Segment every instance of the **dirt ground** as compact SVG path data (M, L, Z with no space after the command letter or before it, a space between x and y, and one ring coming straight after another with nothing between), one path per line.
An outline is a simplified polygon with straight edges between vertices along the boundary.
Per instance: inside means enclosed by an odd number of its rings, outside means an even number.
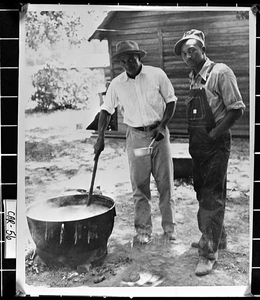
M108 242L108 255L100 266L89 265L87 271L83 272L67 267L46 266L32 259L35 246L29 231L26 240L26 284L36 287L63 287L92 286L99 287L158 286L162 287L183 286L248 286L249 270L249 175L250 171L249 156L249 140L233 139L231 156L228 171L228 189L225 219L225 224L228 235L228 246L226 250L220 250L219 259L212 274L202 277L197 277L194 273L198 258L197 249L190 247L191 241L198 241L200 237L196 215L198 206L192 184L192 180L188 179L175 180L176 211L178 238L174 243L165 240L161 226L161 220L158 204L158 195L154 181L151 181L152 201L153 239L149 245L139 246L133 243L134 230L133 225L133 202L131 196L131 186L129 180L128 166L124 139L109 138L106 143L106 147L99 160L95 186L100 186L102 194L112 198L116 204L116 214L114 227ZM93 147L96 138L91 136L91 132L86 131L86 111L65 111L42 115L27 115L25 119L26 135L25 139L26 147L26 206L39 200L57 196L63 193L67 189L89 189L93 165ZM188 143L186 138L173 139L172 143Z

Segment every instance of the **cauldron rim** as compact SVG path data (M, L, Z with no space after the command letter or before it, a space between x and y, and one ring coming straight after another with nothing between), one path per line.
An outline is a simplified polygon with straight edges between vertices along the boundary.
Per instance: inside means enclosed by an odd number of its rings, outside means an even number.
M44 203L51 202L51 201L55 202L55 199L63 198L76 197L80 197L85 196L83 197L88 197L88 193L83 193L79 194L63 195L62 195L49 198L43 200L39 200L31 204L26 208L26 212L25 213L27 218L40 222L53 223L60 223L77 222L86 220L90 220L98 217L108 213L110 211L114 209L115 209L115 202L112 198L102 195L92 195L95 200L97 199L111 201L109 202L113 203L111 207L106 207L108 208L106 211L88 218L73 219L64 221L60 220L48 221L50 220L44 220L38 219L28 215L30 209L35 206L37 205L41 205Z

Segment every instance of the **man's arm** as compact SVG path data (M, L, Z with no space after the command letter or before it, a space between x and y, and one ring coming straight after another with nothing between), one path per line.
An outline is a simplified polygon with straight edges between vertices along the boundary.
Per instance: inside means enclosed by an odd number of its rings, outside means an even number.
M223 63L221 72L219 73L218 82L218 93L222 96L225 106L229 108L227 113L225 117L221 121L209 134L210 138L214 140L232 127L238 119L242 116L244 112L245 106L242 100L241 94L238 87L236 78L234 72L227 66Z
M214 140L221 135L226 131L230 129L235 123L243 114L244 110L242 108L240 109L233 109L229 111L228 112L227 114L219 124L209 132L209 137Z
M105 132L109 124L111 118L111 114L109 113L105 110L101 110L100 112L98 126L98 137L96 142L94 146L95 160L99 157L100 153L104 150L105 143L104 142Z
M159 141L163 139L165 134L164 133L167 125L171 119L174 114L176 106L176 101L174 101L166 104L166 108L164 112L163 118L158 126L154 131L152 137L153 139L154 137L156 141Z
M164 113L163 118L159 126L160 126L165 129L167 125L173 116L175 111L176 105L176 101L174 101L166 104L166 108Z

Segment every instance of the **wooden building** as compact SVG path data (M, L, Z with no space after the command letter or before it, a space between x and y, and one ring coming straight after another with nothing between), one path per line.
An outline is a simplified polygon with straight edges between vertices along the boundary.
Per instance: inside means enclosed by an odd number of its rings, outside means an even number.
M237 78L238 83L246 108L245 114L243 116L232 129L233 136L245 137L249 137L249 22L247 12L225 11L190 11L152 10L134 11L111 11L89 39L108 40L110 59L111 79L120 74L123 70L119 63L113 62L111 58L115 51L116 45L119 41L126 40L132 40L136 41L141 49L147 51L147 56L142 60L143 64L156 66L162 68L166 73L173 84L178 101L175 114L169 125L170 131L172 136L182 136L187 134L187 124L185 114L185 99L187 95L189 87L188 75L190 70L179 56L175 56L173 49L174 45L182 36L185 31L192 29L198 29L204 32L206 39L206 54L212 61L226 63L234 72ZM124 133L127 126L122 123L122 116L118 111L118 133Z

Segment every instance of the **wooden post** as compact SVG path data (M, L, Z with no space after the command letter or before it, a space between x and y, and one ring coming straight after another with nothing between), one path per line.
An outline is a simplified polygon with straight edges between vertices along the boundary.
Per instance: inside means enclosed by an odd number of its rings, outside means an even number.
M108 49L109 53L110 67L110 79L111 81L114 77L115 76L114 71L112 58L113 54L112 47L112 43L111 39L108 38L107 41L108 39Z
M158 37L158 44L159 50L158 48L159 52L159 67L163 69L164 65L163 56L163 45L162 32L161 28L158 28L158 33L157 31Z

